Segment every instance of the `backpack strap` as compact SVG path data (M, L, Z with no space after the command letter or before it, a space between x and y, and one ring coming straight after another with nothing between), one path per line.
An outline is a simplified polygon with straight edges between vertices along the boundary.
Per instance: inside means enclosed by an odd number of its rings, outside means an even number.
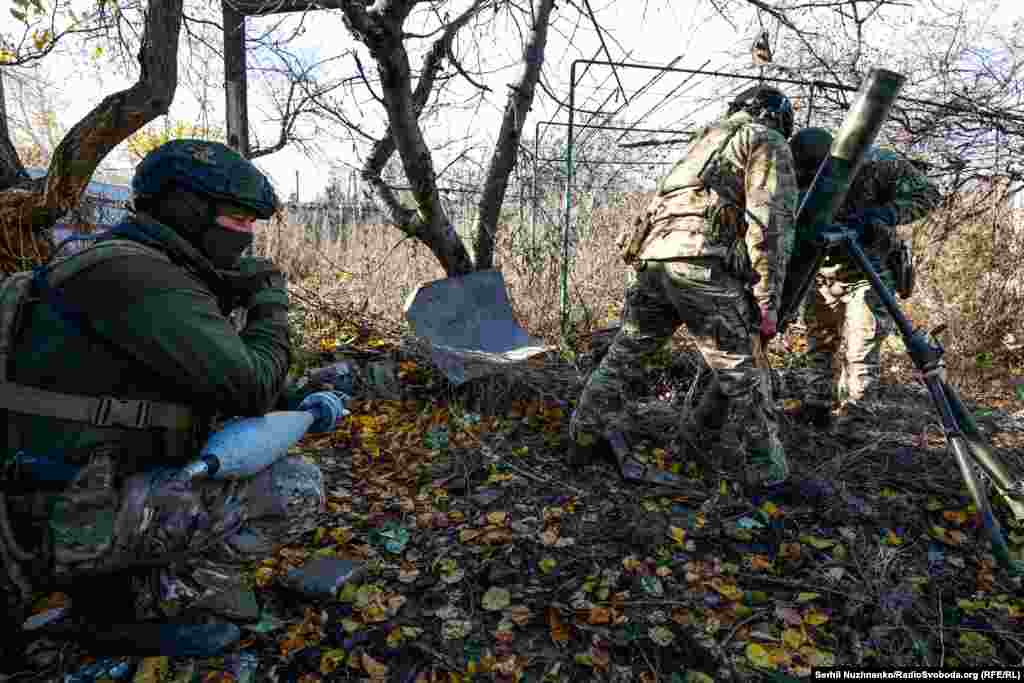
M18 272L8 277L0 286L0 410L89 423L96 426L141 429L161 428L176 431L190 431L195 423L193 410L189 406L139 399L126 399L110 396L91 396L62 393L10 382L8 370L14 341L20 330L25 305L36 292L32 285L40 275L43 287L52 293L76 274L112 259L140 255L170 262L169 257L160 250L129 240L114 240L102 242L80 252L58 260L37 274L30 271Z

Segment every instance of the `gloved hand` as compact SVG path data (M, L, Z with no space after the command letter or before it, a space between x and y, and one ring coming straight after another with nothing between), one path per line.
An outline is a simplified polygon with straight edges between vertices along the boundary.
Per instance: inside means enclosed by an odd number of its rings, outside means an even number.
M288 301L285 276L271 260L257 257L243 257L239 260L237 269L218 271L233 297L245 308L252 308L258 305L275 304L287 307Z
M760 315L760 322L759 329L761 338L766 341L775 336L777 332L777 312L775 308L768 303L763 303L759 305Z
M894 209L887 207L869 208L848 217L845 222L848 228L855 230L858 234L858 240L865 246L869 246L874 243L877 237L879 226L896 226L898 218Z

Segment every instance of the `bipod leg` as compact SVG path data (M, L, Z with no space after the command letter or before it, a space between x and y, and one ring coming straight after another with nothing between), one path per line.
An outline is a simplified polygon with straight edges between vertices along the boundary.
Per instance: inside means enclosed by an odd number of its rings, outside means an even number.
M854 234L844 229L824 236L826 243L844 243L850 255L868 278L872 287L895 322L914 365L922 375L934 407L940 418L947 444L957 463L964 481L980 515L984 529L989 536L994 555L1003 567L1013 575L1024 575L1024 562L1011 560L1005 537L975 468L975 464L982 469L1007 502L1018 520L1024 515L1024 480L1014 480L1003 463L991 450L955 391L944 379L943 348L933 337L913 328L857 241Z
M1024 479L1011 473L1008 467L993 450L962 403L955 389L943 379L942 385L953 413L965 437L974 459L992 481L995 488L1000 494L1018 522L1024 521Z
M925 376L925 383L933 403L940 416L948 446L954 457L990 541L993 553L999 563L1013 576L1024 575L1024 563L1012 559L1009 555L1009 548L1001 525L995 515L990 502L976 468L982 468L1000 491L998 484L975 449L978 444L984 446L983 441L970 438L961 427L958 412L963 408L955 392L949 392L947 383L939 377L940 371L936 369ZM1005 475L1005 466L989 451L987 453ZM953 409L954 403L959 408Z

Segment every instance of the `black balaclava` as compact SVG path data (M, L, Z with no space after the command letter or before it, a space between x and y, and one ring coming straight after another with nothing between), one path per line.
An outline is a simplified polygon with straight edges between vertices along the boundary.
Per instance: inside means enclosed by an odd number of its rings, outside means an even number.
M228 229L216 223L218 202L181 187L172 187L162 192L160 196L147 198L136 202L136 207L172 228L210 260L215 268L226 269L234 266L244 251L253 241L252 234Z

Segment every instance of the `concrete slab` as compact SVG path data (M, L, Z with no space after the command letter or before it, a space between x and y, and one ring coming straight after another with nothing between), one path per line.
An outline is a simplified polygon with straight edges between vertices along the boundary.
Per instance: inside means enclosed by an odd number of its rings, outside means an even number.
M455 278L446 278L422 285L408 297L403 310L416 335L431 343L433 360L453 384L457 384L500 371L503 366L521 362L547 350L542 341L527 334L515 321L502 274L496 270L486 270Z

